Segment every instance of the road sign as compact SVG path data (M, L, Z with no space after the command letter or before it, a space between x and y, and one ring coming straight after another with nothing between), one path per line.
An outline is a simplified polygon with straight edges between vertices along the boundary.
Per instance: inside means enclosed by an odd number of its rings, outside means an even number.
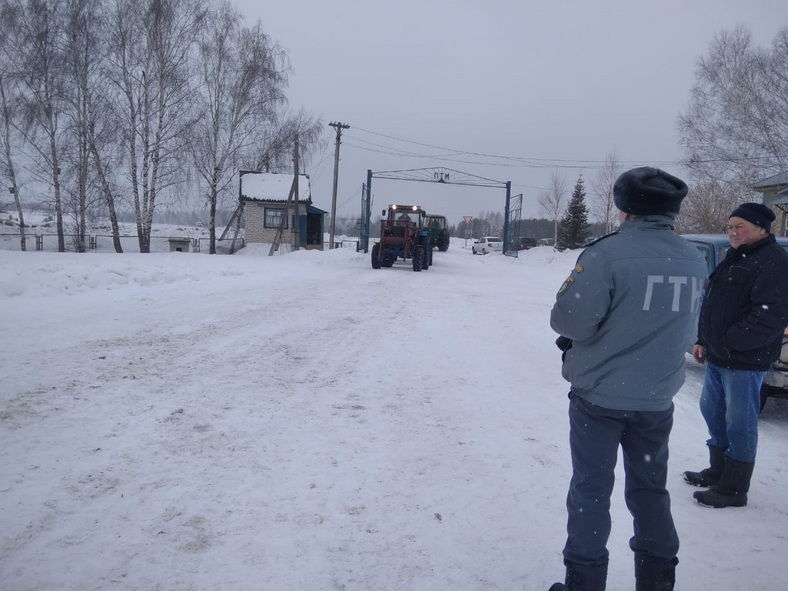
M463 220L466 224L473 220L474 218L474 216L463 216Z

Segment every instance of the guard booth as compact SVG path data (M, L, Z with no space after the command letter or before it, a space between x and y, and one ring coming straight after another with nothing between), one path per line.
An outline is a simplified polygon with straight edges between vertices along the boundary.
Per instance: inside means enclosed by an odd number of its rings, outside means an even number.
M247 243L273 243L279 228L283 225L282 243L296 244L300 248L323 250L324 217L327 212L312 205L310 181L309 176L305 174L299 175L299 186L297 206L298 224L298 236L296 241L294 231L296 224L293 205L288 206L288 199L294 176L290 174L243 172L240 177L239 198L243 205L242 219L245 231L245 239Z

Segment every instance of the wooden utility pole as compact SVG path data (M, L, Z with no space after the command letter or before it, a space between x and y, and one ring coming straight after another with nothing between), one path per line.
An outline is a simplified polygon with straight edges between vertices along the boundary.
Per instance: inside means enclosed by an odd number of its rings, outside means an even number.
M282 238L286 223L291 211L291 204L295 203L295 213L293 225L294 235L293 244L295 249L298 249L299 234L298 229L298 183L299 169L298 146L298 136L296 133L294 151L294 175L290 190L279 225L269 252L269 256L273 256L274 252L278 251Z
M332 199L330 236L330 242L329 249L333 249L334 245L336 210L337 189L338 183L339 151L340 147L342 130L351 128L348 124L337 122L332 122L328 125L336 129L335 157Z
M283 213L280 219L280 223L269 251L269 256L272 256L279 248L282 238L287 218L289 215L291 205L297 186L297 181L294 177Z

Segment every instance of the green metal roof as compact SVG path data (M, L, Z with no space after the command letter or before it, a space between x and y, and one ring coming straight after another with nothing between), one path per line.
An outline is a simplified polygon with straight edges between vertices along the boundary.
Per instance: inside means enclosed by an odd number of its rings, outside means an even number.
M769 205L783 205L788 204L788 188L787 188L777 193L777 198L774 200L769 202Z
M752 185L752 189L763 189L782 185L788 187L788 171L784 171L772 176L758 181Z

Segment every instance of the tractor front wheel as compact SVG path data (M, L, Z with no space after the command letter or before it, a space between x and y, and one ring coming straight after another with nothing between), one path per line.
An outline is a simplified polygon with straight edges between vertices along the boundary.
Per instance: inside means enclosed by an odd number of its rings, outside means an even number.
M381 265L380 260L380 242L373 245L371 252L371 264L373 269L380 269Z
M428 243L424 247L424 251L423 270L428 270L432 263L432 248Z
M412 259L413 269L414 272L420 272L423 267L424 254L424 250L423 246L417 246L414 250Z

